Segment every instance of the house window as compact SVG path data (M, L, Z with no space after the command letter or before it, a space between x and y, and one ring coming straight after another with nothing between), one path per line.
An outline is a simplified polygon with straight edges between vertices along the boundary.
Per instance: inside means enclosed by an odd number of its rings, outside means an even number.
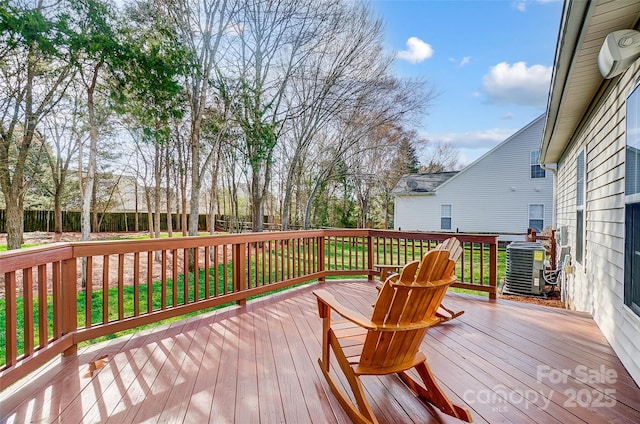
M627 99L626 110L626 138L625 161L625 250L624 303L640 317L640 90L637 86Z
M444 230L451 230L452 225L451 214L452 210L452 206L450 205L441 205L441 229Z
M581 151L576 160L576 262L583 265L584 247L584 186L585 174L584 151Z
M529 207L529 228L533 229L537 232L541 232L544 227L544 204L530 204Z
M539 162L540 150L534 150L530 152L530 176L532 179L537 178L546 178L546 172L541 166Z

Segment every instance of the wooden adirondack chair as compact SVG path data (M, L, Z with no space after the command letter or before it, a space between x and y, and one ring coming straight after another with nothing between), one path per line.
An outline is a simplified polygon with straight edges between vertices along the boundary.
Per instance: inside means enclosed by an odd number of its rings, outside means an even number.
M463 248L459 240L452 236L436 246L435 249L444 250L449 252L449 258L455 262L457 262L463 252ZM448 308L441 304L436 313L436 315L440 322L445 322L464 314L464 311L460 311L456 312ZM402 270L403 276L401 279L399 274L393 274L388 277L392 281L397 281L399 277L401 281L410 281L415 274L416 269L412 268L406 268L406 264ZM380 290L385 282L387 278L376 285L377 289ZM410 274L411 269L413 269L413 274ZM424 277L416 276L416 279Z
M418 350L428 328L440 322L435 315L449 285L455 281L455 262L449 259L449 252L445 250L432 250L425 255L420 263L419 280L413 278L416 266L414 262L407 264L408 269L404 270L396 281L387 281L380 291L370 318L348 308L339 303L332 294L324 290L315 291L318 302L320 316L323 320L323 347L319 364L331 389L352 420L357 423L378 423L364 394L360 375L382 375L396 373L412 392L423 401L433 404L446 414L471 422L472 418L468 410L452 403L438 385L426 361L426 356ZM346 378L356 400L356 405L351 401L331 375L329 367L331 350L335 355L339 366ZM423 381L424 387L404 372L414 367ZM331 309L345 318L346 322L331 324ZM402 279L404 273L408 281Z

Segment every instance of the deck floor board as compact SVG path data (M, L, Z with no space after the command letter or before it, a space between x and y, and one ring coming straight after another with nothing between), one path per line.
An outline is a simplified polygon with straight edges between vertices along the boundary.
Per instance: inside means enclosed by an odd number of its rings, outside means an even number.
M321 342L321 322L317 314L317 303L312 291L321 287L335 293L347 306L368 314L377 294L373 283L364 281L331 280L324 284L316 283L250 301L244 306L234 306L82 348L76 356L57 359L0 393L0 423L46 422L83 423L139 423L143 422L204 423L346 423L350 421L330 391L318 366ZM464 315L430 330L421 346L437 379L452 400L470 409L475 423L511 422L534 423L640 423L640 390L628 374L592 319L586 314L507 301L490 301L450 292L445 299L448 308L465 311ZM385 423L451 423L462 422L423 405L395 376L366 377L362 381L375 414ZM615 370L614 381L588 381L576 371ZM85 377L89 362L105 355L108 363L92 377ZM555 381L551 374L565 370L569 372L561 381ZM344 378L338 377L338 384L345 386Z

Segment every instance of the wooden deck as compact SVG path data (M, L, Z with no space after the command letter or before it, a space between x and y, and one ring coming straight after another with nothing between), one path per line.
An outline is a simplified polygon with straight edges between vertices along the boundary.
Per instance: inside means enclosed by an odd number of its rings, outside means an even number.
M314 284L248 302L245 307L232 307L81 349L76 357L60 358L0 393L0 422L123 423L157 422L194 423L339 423L350 422L330 392L318 366L321 323L311 291L320 285ZM619 361L591 318L584 314L506 301L493 302L450 292L445 300L448 307L467 310L461 317L430 330L422 347L436 376L452 399L470 408L474 422L591 423L640 423L640 391ZM390 423L462 422L425 407L393 376L363 378L366 390L379 420ZM323 285L363 312L369 310L377 292L371 282L330 281ZM91 378L85 376L89 362L108 354L108 364Z

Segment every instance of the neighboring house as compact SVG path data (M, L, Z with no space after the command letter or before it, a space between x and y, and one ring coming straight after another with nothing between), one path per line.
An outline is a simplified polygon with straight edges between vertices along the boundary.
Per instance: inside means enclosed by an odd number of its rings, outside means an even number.
M639 28L640 1L576 0L565 3L558 41L543 139L541 145L541 163L557 164L556 221L561 234L567 234L561 242L570 246L573 266L563 288L569 307L590 313L635 381L640 383L640 164L637 157L640 144L640 61L635 60L628 69L612 79L604 79L598 69L598 55L606 36L616 30Z
M394 225L397 230L413 230L499 234L501 240L524 240L528 228L534 228L538 231L553 225L553 175L539 166L539 149L544 123L544 115L539 117L458 173L416 174L403 176L391 193L395 196Z

